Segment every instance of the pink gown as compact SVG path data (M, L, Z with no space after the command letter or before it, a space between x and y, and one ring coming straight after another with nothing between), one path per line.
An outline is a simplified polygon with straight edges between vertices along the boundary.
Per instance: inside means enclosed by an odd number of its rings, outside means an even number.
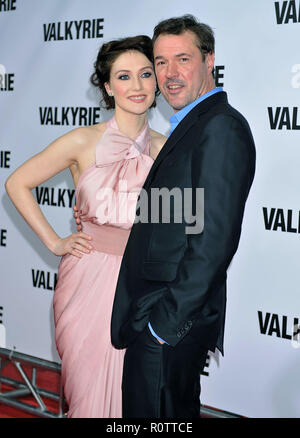
M58 352L61 358L62 376L65 397L69 407L68 417L79 417L118 418L122 417L121 387L124 351L116 349L111 345L110 325L113 301L122 257L135 215L137 196L153 163L153 159L149 156L150 144L150 134L147 122L134 140L121 133L113 116L107 123L106 130L96 146L95 155L95 163L91 164L81 175L76 188L76 204L79 210L83 231L93 237L92 244L95 249L79 258L69 254L62 257L58 270L58 279L54 296L55 338Z

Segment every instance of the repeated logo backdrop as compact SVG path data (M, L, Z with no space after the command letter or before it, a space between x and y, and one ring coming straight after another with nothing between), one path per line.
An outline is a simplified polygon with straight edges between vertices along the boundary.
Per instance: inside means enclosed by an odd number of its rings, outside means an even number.
M210 353L201 379L202 403L250 417L300 417L300 296L299 292L300 224L299 192L300 182L300 137L300 57L298 46L300 27L300 1L242 0L186 0L141 2L136 0L130 2L90 0L87 5L79 0L45 0L41 6L32 0L1 0L0 5L0 163L0 346L54 361L59 361L54 342L52 303L59 260L47 250L19 215L6 195L4 183L9 174L23 162L69 130L106 120L111 114L99 108L99 96L88 82L98 50L102 43L111 39L136 34L152 34L153 28L161 19L191 13L212 26L216 37L216 82L227 90L230 103L243 113L250 123L257 146L257 167L255 180L247 204L239 249L228 271L228 297L224 357L216 353ZM75 201L75 190L69 172L65 171L36 188L33 193L43 212L58 234L64 236L76 230L71 212ZM157 107L149 113L150 124L155 129L167 135L172 111L160 96Z

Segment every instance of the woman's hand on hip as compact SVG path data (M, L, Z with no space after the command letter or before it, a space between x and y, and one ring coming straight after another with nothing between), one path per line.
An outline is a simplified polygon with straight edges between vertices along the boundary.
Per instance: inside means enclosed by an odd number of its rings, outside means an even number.
M82 258L83 253L88 254L93 248L90 242L92 240L91 236L90 236L83 232L76 232L65 238L59 238L55 243L52 250L53 253L58 256L62 256L66 254L71 254L79 258Z

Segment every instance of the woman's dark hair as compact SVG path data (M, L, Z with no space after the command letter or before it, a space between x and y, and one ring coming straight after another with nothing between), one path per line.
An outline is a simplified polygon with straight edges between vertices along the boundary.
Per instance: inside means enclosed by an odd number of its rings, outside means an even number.
M202 55L203 62L207 53L215 53L215 44L214 33L211 27L203 23L200 23L193 15L187 14L180 17L177 17L164 20L157 24L157 25L154 29L153 37L152 39L153 45L159 36L163 34L167 34L180 35L187 31L190 31L194 33L196 37L196 43Z
M129 37L111 41L102 45L98 53L97 58L94 64L94 72L90 78L91 83L96 87L100 89L105 103L105 107L107 110L115 108L115 104L114 97L109 96L105 88L104 84L110 80L110 74L112 66L115 61L122 53L133 50L144 54L151 62L153 65L153 47L151 38L144 35L137 35L139 36ZM157 106L155 99L150 108ZM158 95L159 91L157 88L156 95Z

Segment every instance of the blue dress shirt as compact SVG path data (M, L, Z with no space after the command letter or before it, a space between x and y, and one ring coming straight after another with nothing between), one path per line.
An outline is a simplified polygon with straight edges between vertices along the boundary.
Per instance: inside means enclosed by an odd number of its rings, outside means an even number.
M171 134L177 126L183 119L194 107L207 98L219 92L223 91L223 87L217 87L204 94L188 105L183 108L179 111L170 117L171 131L170 129L169 136L171 135Z
M170 129L169 135L169 137L177 126L192 109L201 102L207 98L219 92L223 91L223 87L217 87L204 94L188 105L183 108L179 111L170 117L171 131ZM169 345L169 344L158 336L154 331L149 321L148 326L150 331L152 335L161 341Z

